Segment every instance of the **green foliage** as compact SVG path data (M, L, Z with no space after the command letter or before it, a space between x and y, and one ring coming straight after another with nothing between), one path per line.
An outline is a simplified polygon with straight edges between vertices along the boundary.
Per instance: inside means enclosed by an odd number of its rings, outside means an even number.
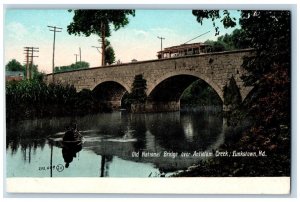
M277 65L284 67L289 73L290 68L291 52L291 38L290 11L244 11L241 15L241 21L240 19L241 26L245 31L247 37L251 38L252 46L256 51L254 56L246 58L243 65L247 71L252 73L244 78L244 82L245 81L247 85L253 85L259 81L264 78L265 75L276 71Z
M42 79L43 75L43 73L39 72L38 69L38 65L32 64L32 66L29 66L29 70L31 71L32 79ZM25 70L26 70L26 65L24 65L24 74L26 77L27 73Z
M144 79L142 74L135 76L134 81L132 85L132 94L131 92L132 97L130 98L134 99L133 103L144 103L146 102L147 94L146 96L147 83L145 79Z
M222 105L222 101L218 95L213 88L208 85L207 83L202 80L197 80L188 87L183 93L180 100L182 106L218 106Z
M124 95L123 102L125 107L130 108L131 104L141 104L146 102L147 98L146 92L147 86L147 81L144 79L142 74L135 76L134 81L132 85L132 88L131 93L128 93Z
M222 16L223 17L220 21L224 26L226 28L236 27L236 19L230 17L230 13L228 10L224 10L223 12L223 16L221 13L220 15L220 10L193 10L192 13L195 17L196 16L197 21L202 25L204 19L211 19L215 28L215 35L219 35L219 28L220 27L216 26L215 21L219 20Z
M67 28L68 33L78 35L84 34L86 36L90 36L91 34L95 34L101 37L102 47L102 65L111 64L114 62L114 52L112 48L106 49L105 38L111 36L111 27L114 27L115 31L128 24L129 22L128 16L135 16L135 10L74 10L74 14L73 21ZM107 54L108 58L109 59L105 59ZM69 12L73 12L70 9Z
M105 55L105 63L110 65L114 63L115 61L115 53L113 48L108 40L106 40Z
M234 108L239 106L240 105L242 101L242 97L241 96L240 91L233 76L232 76L229 82L229 84L224 86L223 90L224 98L224 105L229 105Z
M74 10L74 15L73 20L67 28L68 33L78 35L83 34L86 36L90 36L91 34L95 34L99 36L101 36L101 25L102 23L105 27L105 37L109 37L111 34L110 24L112 24L114 28L114 30L117 30L123 27L129 23L128 15L129 16L130 15L134 16L136 11L132 10L83 10L79 9L81 10ZM70 13L73 10L69 10Z
M19 62L15 59L13 59L7 63L5 67L7 71L20 71L24 72L25 70L24 66L21 65L20 62Z
M22 65L15 59L13 59L7 63L6 66L6 70L9 71L21 71L24 73L25 79L27 75L26 69L26 65ZM43 73L39 72L38 69L38 65L32 64L33 65L29 66L30 72L31 70L32 79L36 79L41 80L43 76Z
M249 48L251 47L250 39L246 37L244 31L241 29L236 29L230 34L226 34L219 37L218 37L217 41L208 40L203 43L205 43L211 45L211 47L210 51L213 52L217 52L233 50Z
M81 62L77 62L74 64L68 65L70 66L65 66L55 67L54 70L55 73L69 71L81 69L86 69L90 67L88 66L90 66L88 62L82 61Z
M249 73L242 77L246 85L254 87L251 97L246 102L248 113L252 116L256 117L256 127L263 127L266 131L270 130L278 132L279 125L290 125L289 121L290 107L290 90L291 38L290 11L274 11L253 10L249 11L241 11L240 24L243 31L243 36L251 42L251 46L254 50L253 55L244 58L243 66ZM204 18L223 19L228 15L221 16L219 11L204 11L202 12L192 12L197 16L197 20L202 22ZM226 21L222 20L225 27L229 26Z
M217 41L218 41L224 44L226 50L230 50L241 49L250 48L251 46L250 39L246 37L245 33L243 29L236 29L230 34L226 34L219 37L218 37Z
M85 89L77 93L74 86L57 84L52 83L48 85L41 81L37 80L23 80L18 82L12 81L6 83L6 108L7 120L14 119L19 119L50 116L71 115L90 113L98 112L103 108L99 108L98 104L94 98L93 93L89 90Z
M226 50L226 46L225 48L226 44L225 43L221 41L216 41L208 40L203 43L210 45L211 46L209 51L212 52L221 52Z
M253 124L250 130L245 131L237 142L227 148L243 148L249 150L263 150L270 154L267 158L259 159L260 166L255 162L249 161L245 166L252 167L253 173L261 168L269 170L272 167L273 176L290 175L290 124L291 104L290 100L291 96L290 70L291 66L291 11L282 11L248 10L246 11L241 11L240 24L243 31L243 36L247 39L254 50L252 55L244 58L243 67L248 71L248 75L243 75L242 79L247 86L254 86L252 92L239 109L241 111L253 118ZM193 12L197 17L197 21L202 22L205 18L220 19L225 19L227 15L221 16L219 11L206 11L204 12ZM225 20L223 20L224 27L231 25Z
M115 61L115 54L114 49L110 46L108 47L106 47L105 54L105 60L106 64L109 64L110 65L114 63Z

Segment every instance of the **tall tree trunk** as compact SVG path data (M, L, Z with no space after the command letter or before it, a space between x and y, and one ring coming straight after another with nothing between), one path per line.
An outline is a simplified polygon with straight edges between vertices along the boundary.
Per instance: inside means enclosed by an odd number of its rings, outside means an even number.
M107 65L105 63L105 27L104 23L101 23L101 33L102 47L102 66L103 66Z

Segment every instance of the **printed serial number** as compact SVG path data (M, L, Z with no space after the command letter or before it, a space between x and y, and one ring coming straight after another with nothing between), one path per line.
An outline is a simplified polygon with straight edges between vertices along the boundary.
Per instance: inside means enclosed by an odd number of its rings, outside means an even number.
M64 169L64 165L60 164L57 165L55 166L56 165L52 166L41 166L37 169L40 171L52 170L56 169L58 172L62 172Z

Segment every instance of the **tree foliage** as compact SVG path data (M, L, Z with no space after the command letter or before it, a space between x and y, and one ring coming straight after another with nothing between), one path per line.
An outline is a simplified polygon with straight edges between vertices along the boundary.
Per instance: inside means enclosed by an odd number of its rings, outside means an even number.
M243 49L247 48L251 48L251 46L250 39L246 37L245 33L243 29L236 29L230 34L226 34L219 37L218 37L217 41L224 43L225 49L228 50Z
M142 104L146 102L147 98L146 89L147 91L147 81L144 79L142 74L140 74L135 76L134 81L132 85L132 88L131 93L128 93L124 95L123 102L123 106L127 108L131 108L131 104Z
M88 66L90 66L88 62L82 61L80 62L78 62L74 64L72 64L68 66L59 66L55 67L54 71L55 73L69 71L81 69L86 69L90 67Z
M21 65L16 59L13 59L7 63L6 66L5 65L7 71L19 71L23 72L25 78L27 77L26 64L25 65ZM31 72L32 78L32 79L36 80L35 79L41 80L43 76L43 73L39 72L38 67L38 65L32 64L28 66Z
M132 15L132 16L136 15L134 10L83 10L79 9L81 10L74 10L74 15L73 20L67 28L69 34L73 34L78 35L83 34L86 36L90 36L91 34L95 34L99 36L101 36L102 32L101 31L101 24L104 24L105 28L105 37L109 37L111 34L110 24L112 24L114 28L115 31L123 27L129 23L128 15ZM70 13L73 10L69 10Z
M233 76L232 76L229 81L229 83L228 85L226 84L223 89L224 99L224 105L230 105L234 108L240 105L242 101L242 97L241 96L240 91Z
M20 71L24 72L25 71L24 66L21 65L20 62L19 62L15 59L13 59L7 63L5 67L7 71Z
M219 13L222 11L218 10L193 10L192 12L194 16L196 16L198 22L202 25L204 19L211 19L215 28L215 35L219 35L219 26L216 26L215 20L216 22L218 19L222 19L219 21L222 22L225 28L235 27L236 25L236 20L235 18L231 18L230 13L228 10L224 10L223 13L223 15Z
M226 44L225 43L221 41L216 41L208 40L203 43L210 45L209 53L210 52L221 52L227 50L226 48Z
M217 39L217 41L208 40L203 43L210 45L211 46L210 49L211 52L218 52L234 50L242 49L251 48L251 46L250 39L245 36L244 30L240 29L235 29L231 34L227 34L220 36Z
M204 81L199 79L190 85L183 93L180 99L180 102L181 106L222 106L222 101L216 91Z
M142 74L140 74L135 76L134 81L132 85L131 99L133 99L133 103L145 103L146 101L147 96L146 93L147 85L147 81L144 79Z
M247 70L248 74L242 76L245 85L254 87L250 96L245 100L243 110L255 120L250 130L244 132L239 141L235 143L235 147L251 150L264 150L270 154L268 166L276 169L276 175L289 175L289 168L279 170L275 167L289 166L290 142L290 113L291 83L290 79L291 59L291 12L283 10L272 11L258 10L246 10L240 12L240 17L239 22L244 36L249 42L254 51L250 56L244 58L243 67ZM221 15L219 11L212 11L206 10L204 11L193 11L193 14L197 17L197 21L202 23L204 19L222 20L224 27L230 27L234 24L228 19L228 15ZM261 160L260 163L265 163Z
M68 33L71 34L79 35L83 34L88 37L92 34L95 34L101 37L102 49L102 65L104 65L108 62L111 62L112 60L111 54L109 56L109 60L104 59L106 58L105 38L111 36L111 27L113 27L115 31L123 27L129 23L129 19L128 16L135 16L135 10L83 10L79 10L74 10L73 22L70 23L67 28ZM112 53L112 48L110 48L109 53ZM73 12L70 9L69 12Z
M110 42L106 39L105 42L106 40L105 53L105 63L110 65L114 63L115 61L115 53L113 47L112 47Z

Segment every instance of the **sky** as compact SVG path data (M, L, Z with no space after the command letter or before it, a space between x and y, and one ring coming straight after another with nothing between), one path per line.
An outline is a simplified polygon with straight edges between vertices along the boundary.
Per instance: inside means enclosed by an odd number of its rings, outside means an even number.
M91 35L90 37L70 35L67 32L67 27L72 21L74 13L63 9L49 10L51 9L6 9L4 17L4 63L7 64L10 60L15 59L23 64L25 60L25 56L23 50L25 46L34 47L39 47L38 57L34 59L34 63L38 65L38 70L47 73L52 73L52 62L53 32L49 31L47 25L61 27L63 31L56 33L55 58L55 66L60 66L69 65L76 62L76 56L73 54L79 54L79 46L81 49L81 60L89 63L91 67L96 67L101 65L101 55L93 46L101 46L98 41L99 37L95 35ZM123 63L129 62L133 59L140 61L155 59L157 58L157 53L160 49L161 43L157 36L164 37L163 44L163 48L181 44L203 33L210 31L210 32L189 43L203 42L207 40L216 40L214 29L211 20L205 20L202 25L196 21L196 17L192 15L192 10L136 10L136 16L129 18L129 24L122 28L116 31L112 31L111 35L108 39L115 51L116 60L120 60ZM225 29L220 25L220 35L233 32L233 28L229 29ZM231 11L231 15L238 19L239 15L239 11Z

